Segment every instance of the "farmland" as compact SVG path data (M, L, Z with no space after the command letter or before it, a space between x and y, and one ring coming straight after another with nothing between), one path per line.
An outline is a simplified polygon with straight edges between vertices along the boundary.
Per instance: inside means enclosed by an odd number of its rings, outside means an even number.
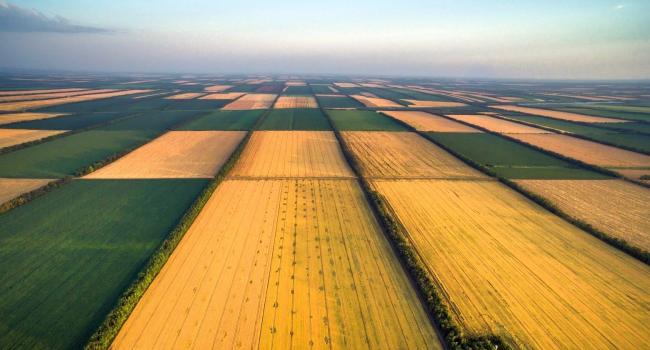
M605 348L609 347L634 348L644 347L650 340L650 335L647 331L650 270L648 266L621 253L539 208L496 182L486 181L415 180L405 181L377 180L372 184L388 201L396 216L405 227L410 242L415 246L436 283L440 288L455 320L468 332L502 334L517 346L543 349L560 347L583 348ZM617 334L611 338L605 334Z
M187 207L205 184L205 180L143 180L127 181L105 180L76 180L27 204L0 215L0 226L4 227L0 234L0 256L3 262L0 267L3 278L0 282L3 297L0 301L0 348L67 348L80 347L103 319L124 289L137 274L144 263L173 227Z
M394 120L376 112L357 110L327 110L328 114L336 126L339 130L354 131L406 131L406 128L394 121Z
M320 109L314 108L287 108L283 109L272 109L260 126L260 130L330 130L331 128L326 118L323 114Z
M19 129L0 129L0 148L12 146L49 137L55 135L63 133L68 130L41 130Z
M255 131L231 174L238 177L349 177L353 175L344 158L334 134L328 131Z
M237 131L171 131L137 149L116 161L84 177L87 178L96 179L167 178L212 178L244 137L244 133Z
M650 157L647 152L650 123L627 116L648 114L650 88L641 83L586 83L434 79L410 77L378 78L284 75L78 75L61 75L0 78L0 104L27 103L26 109L0 111L0 135L20 139L0 150L0 291L0 348L175 349L179 348L408 349L488 350L501 349L607 348L640 349L650 342L650 267L649 211Z
M548 198L566 212L579 219L613 236L624 240L647 251L650 251L650 238L647 234L647 229L650 225L650 206L647 200L650 196L650 190L619 180L520 180L519 183L532 192Z
M481 173L468 166L442 149L429 142L417 134L409 132L371 132L347 131L342 133L344 138L350 147L355 156L359 159L364 176L371 178L478 178L485 178Z
M365 204L361 191L353 180L230 180L219 187L168 262L127 321L113 344L114 348L169 348L184 347L249 348L330 347L338 348L383 347L439 348L437 337L385 239ZM373 288L373 283L381 280L383 289ZM195 269L198 264L205 268Z

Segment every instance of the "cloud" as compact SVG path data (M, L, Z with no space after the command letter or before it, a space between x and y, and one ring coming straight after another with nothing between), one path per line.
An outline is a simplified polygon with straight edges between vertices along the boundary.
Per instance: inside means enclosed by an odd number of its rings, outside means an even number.
M48 16L36 10L23 8L0 0L0 32L42 32L65 33L109 33L113 30L103 28L73 24L66 18L59 16Z
M616 11L623 9L627 7L627 5L625 4L619 4L615 6L614 5L614 10L618 10Z

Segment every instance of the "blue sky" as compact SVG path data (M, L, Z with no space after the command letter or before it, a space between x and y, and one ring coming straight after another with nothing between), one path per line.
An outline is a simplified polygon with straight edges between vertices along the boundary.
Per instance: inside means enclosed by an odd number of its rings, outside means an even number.
M92 1L72 0L66 1L12 0L0 7L0 66L12 68L75 69L102 71L241 73L323 73L457 77L568 79L650 78L650 1L523 1L337 1L143 1ZM9 15L21 17L11 25L2 25L2 8L13 10ZM39 22L30 27L25 22Z

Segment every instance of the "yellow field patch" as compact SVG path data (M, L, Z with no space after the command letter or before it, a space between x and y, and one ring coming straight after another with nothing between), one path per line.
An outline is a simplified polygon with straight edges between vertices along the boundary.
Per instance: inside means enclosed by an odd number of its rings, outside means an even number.
M212 178L229 157L245 135L245 131L171 131L139 148L114 162L84 177L93 179L116 178Z
M403 106L396 103L390 100L376 97L370 97L362 95L350 95L350 96L366 106L370 108L399 108Z
M37 140L69 131L67 130L43 130L21 129L0 129L0 148L7 147L24 143Z
M650 167L650 156L586 140L566 135L558 134L511 134L510 136L522 141L553 152L591 164L607 167Z
M273 94L247 94L228 104L221 109L226 110L242 110L261 109L265 109L270 108L273 103L277 95Z
M278 109L297 108L318 108L318 104L316 100L313 96L280 96L275 103L274 108Z
M0 178L0 204L1 204L19 196L24 193L32 191L45 185L54 180L50 179L26 179L4 178Z
M229 93L217 93L209 94L199 98L199 99L216 100L233 100L238 98L245 94L246 93L240 92L231 92Z
M207 92L221 92L229 89L233 87L233 85L214 85L206 87L203 89Z
M489 106L492 108L535 115L564 120L591 123L606 123L627 122L624 120L611 118L591 116L575 113L558 111L536 108L525 107L510 105L498 105L494 106Z
M457 102L439 101L414 100L414 99L401 99L408 103L408 107L413 108L442 108L457 107L468 106L464 103Z
M334 85L341 88L351 88L358 87L360 86L354 83L346 82L335 82Z
M25 112L23 113L14 113L0 114L0 125L34 120L47 119L65 115L61 113L37 113Z
M255 131L235 166L230 172L230 176L243 177L353 177L354 175L344 158L336 138L332 131Z
M363 131L345 131L340 133L360 163L364 176L371 178L488 178L484 175L472 168L434 144L413 132L385 132Z
M84 90L88 89L80 88L63 88L61 89L47 89L25 90L6 90L0 91L0 96L25 95L50 93L67 92Z
M535 349L571 348L576 349L598 349L613 348L640 349L650 344L650 334L647 327L650 321L650 267L552 215L498 182L488 181L413 180L395 181L373 181L373 186L387 201L406 231L408 240L413 244L435 281L453 317L467 332L500 334L516 343L517 347Z
M302 81L286 81L285 84L287 86L305 86L307 85L306 82Z
M205 93L180 93L182 94L177 94L166 97L164 98L166 99L179 100L192 99L205 95Z
M646 188L621 180L517 180L516 182L528 190L545 198L571 216L589 224L597 229L615 237L623 239L633 245L650 252L650 235L648 231L650 227L650 189Z
M480 133L482 133L482 131L468 126L464 124L453 121L446 118L429 113L420 111L379 111L382 113L399 120L411 126L419 131L444 132Z
M227 180L218 187L124 325L111 346L115 349L236 348L253 349L388 348L438 349L442 348L415 292L367 206L362 193L355 180Z
M152 90L121 90L119 91L82 95L70 97L57 98L29 101L21 101L0 103L0 112L11 112L20 111L51 106L77 102L87 101L115 97L136 94L149 92Z
M613 169L617 172L621 174L625 177L631 179L632 179L643 182L650 183L650 179L641 179L642 176L650 176L650 168L646 168L648 169Z
M541 134L547 134L552 132L546 130L494 117L486 115L447 115L448 117L474 125L481 127L494 132L511 134L514 133Z
M71 91L52 93L38 94L22 95L4 96L0 96L0 103L4 102L23 101L27 101L36 100L57 98L70 97L89 94L102 93L112 92L117 91L114 89L99 89L95 90L91 90Z

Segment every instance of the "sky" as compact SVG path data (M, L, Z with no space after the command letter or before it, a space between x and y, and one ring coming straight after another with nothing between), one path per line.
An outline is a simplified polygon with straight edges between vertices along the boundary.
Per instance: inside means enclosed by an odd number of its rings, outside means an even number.
M0 0L0 68L108 72L258 74L320 74L524 79L650 79L650 1L568 0L404 0L400 1L364 0L292 1L122 0Z

